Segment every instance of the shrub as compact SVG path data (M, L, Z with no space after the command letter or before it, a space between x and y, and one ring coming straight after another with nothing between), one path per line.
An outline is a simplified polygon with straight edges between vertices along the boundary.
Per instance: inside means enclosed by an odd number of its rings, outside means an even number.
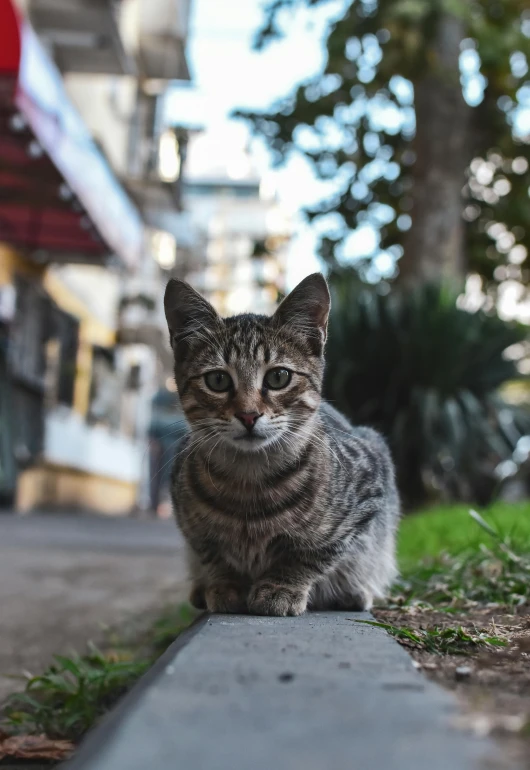
M524 409L506 403L499 394L499 387L519 375L515 362L504 355L505 349L525 339L525 329L483 312L471 314L457 307L455 292L443 286L427 285L404 293L396 290L384 296L371 289L360 289L358 280L344 272L334 284L325 385L325 396L355 423L375 426L386 436L394 454L401 493L407 506L416 505L430 498L470 500L484 503L491 499L497 483L495 471L501 462L510 458L519 439L530 430L530 417Z

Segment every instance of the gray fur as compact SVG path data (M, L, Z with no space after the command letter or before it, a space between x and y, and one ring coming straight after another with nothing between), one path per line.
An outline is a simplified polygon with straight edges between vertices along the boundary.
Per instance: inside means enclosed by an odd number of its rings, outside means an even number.
M329 296L323 277L316 273L301 283L281 305L273 317L245 315L223 320L191 287L177 280L167 285L165 307L175 359L175 378L191 431L180 448L172 474L172 496L176 518L188 544L193 585L191 600L197 605L214 611L282 615L300 614L306 609L369 609L374 598L383 596L395 577L395 533L400 511L391 457L383 438L370 428L355 428L321 396ZM203 374L214 371L226 372L233 379L229 392L210 392ZM281 390L267 389L264 377L270 369L281 367L291 372L291 383ZM236 414L258 414L254 429L248 434Z

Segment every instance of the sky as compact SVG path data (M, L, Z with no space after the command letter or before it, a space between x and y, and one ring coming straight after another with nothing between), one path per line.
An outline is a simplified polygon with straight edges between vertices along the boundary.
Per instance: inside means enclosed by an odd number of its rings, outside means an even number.
M227 163L236 162L251 136L244 122L229 118L235 108L266 109L300 83L317 74L325 64L325 49L321 41L328 21L344 7L344 0L331 0L316 12L302 9L287 18L289 35L283 40L271 43L261 52L252 52L252 39L262 20L263 0L192 0L192 5L187 52L192 78L191 85L184 84L172 91L166 106L166 119L206 130L205 140L201 145L203 163L215 165L217 157L223 157ZM315 254L315 234L296 212L322 197L323 185L315 180L309 167L302 158L293 158L285 169L271 172L267 150L259 141L253 141L252 146L254 160L260 173L267 173L273 177L280 201L295 217L295 235L290 247L287 280L289 289L306 275L318 269L320 265Z
M262 21L264 0L192 0L187 52L192 78L192 84L183 84L172 91L166 106L167 120L206 130L199 159L203 166L215 166L220 157L229 166L241 159L242 150L249 143L249 132L245 123L230 118L230 113L236 108L267 109L301 83L310 79L321 71L325 63L324 35L330 19L340 16L348 0L333 0L311 9L301 9L285 18L287 35L285 39L271 43L261 52L252 51L252 40ZM317 221L311 229L298 213L301 209L328 197L341 181L322 182L316 180L307 162L300 156L293 156L284 168L271 173L268 152L258 139L252 142L253 157L259 172L273 177L279 199L293 217L295 234L290 245L286 288L291 288L306 275L321 267L316 255L317 228L329 227L329 221ZM395 258L384 252L378 252L377 232L366 223L349 234L344 244L343 258L349 261L375 253L374 268L380 276L393 273ZM480 60L472 45L463 45L460 64L465 98L474 106L481 101L485 83L480 71ZM514 118L515 130L524 133L530 130L530 91L527 87ZM385 123L393 116L384 115Z

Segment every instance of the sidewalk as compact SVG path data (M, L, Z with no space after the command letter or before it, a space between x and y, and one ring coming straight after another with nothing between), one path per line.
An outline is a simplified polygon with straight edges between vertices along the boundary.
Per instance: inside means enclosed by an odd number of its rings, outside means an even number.
M178 639L143 680L92 734L67 766L68 770L166 770L171 767L206 770L423 770L481 770L499 768L500 750L489 740L475 737L453 726L459 712L455 697L423 677L414 668L411 658L384 630L354 622L368 614L342 613L311 613L298 618L266 618L231 616L208 616Z
M0 702L9 692L20 688L20 684L9 677L20 675L22 671L39 672L49 663L54 653L67 653L73 649L83 651L88 640L99 641L106 626L115 627L129 618L154 611L163 604L182 601L186 596L182 544L173 521L121 519L63 514L48 514L22 517L0 513Z

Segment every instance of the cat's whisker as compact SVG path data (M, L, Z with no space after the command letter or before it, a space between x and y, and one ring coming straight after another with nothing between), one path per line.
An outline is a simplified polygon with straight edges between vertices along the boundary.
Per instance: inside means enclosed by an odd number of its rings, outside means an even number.
M174 347L176 380L184 412L190 415L189 433L176 452L173 495L175 512L193 556L189 567L210 611L237 612L248 610L260 614L300 614L307 607L357 609L369 608L373 597L382 594L394 575L394 533L399 509L390 456L382 439L370 429L350 429L346 420L321 398L324 344L330 296L322 276L313 275L303 281L269 319L251 314L224 319L190 287L179 281L170 281L166 294L166 314ZM222 590L228 579L230 592Z

